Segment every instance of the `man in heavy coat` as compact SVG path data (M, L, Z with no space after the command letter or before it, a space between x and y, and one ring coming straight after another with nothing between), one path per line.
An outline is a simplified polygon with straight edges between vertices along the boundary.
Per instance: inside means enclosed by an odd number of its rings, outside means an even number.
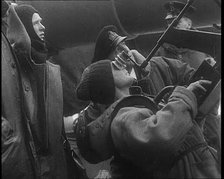
M36 178L53 178L58 179L75 178L75 175L71 176L68 172L68 166L66 160L66 155L63 144L66 139L62 136L63 130L63 114L62 87L60 73L60 67L56 65L49 63L46 58L47 54L44 44L44 27L41 23L41 18L37 10L31 6L25 5L18 5L15 9L11 5L8 12L7 23L8 27L7 34L2 34L2 174L3 178L25 178L29 179Z
M148 74L139 80L134 82L134 85L137 85L141 87L143 92L149 95L157 95L164 87L172 85L180 85L182 86L188 84L192 76L195 72L195 69L189 66L189 64L183 62L176 59L173 59L162 56L153 57L145 68ZM125 43L126 37L124 37L117 35L117 29L113 26L105 26L100 32L97 39L93 61L94 62L102 60L103 58L107 58L111 60L116 60L118 67L121 68L125 67L125 62L122 66L117 59L117 53L122 50L126 51L137 64L143 63L147 59L136 50L130 50ZM218 127L218 120L213 120L217 118L212 117L217 115L217 108L215 107L201 122L201 127L205 129L204 133L208 143L219 152L220 150L220 137ZM105 107L103 107L98 104L91 102L85 109L81 111L79 115L81 117L74 121L75 125L78 124L78 120L82 120L87 124L92 121L93 121L101 115L105 109ZM132 76L134 68L129 68L128 71ZM211 131L209 126L213 126ZM133 63L131 67L135 67Z
M117 107L124 100L131 97L129 90L134 80L125 69L118 69L114 63L109 60L103 60L92 64L86 68L82 76L81 81L77 89L77 94L79 99L90 100L96 103L106 106L115 100L115 102L106 109L101 116L94 121L88 124L85 132L84 130L86 146L92 154L95 154L92 159L97 157L104 159L114 154L114 158L111 164L112 178L213 178L220 178L220 172L218 168L217 155L216 151L209 146L204 139L201 129L196 121L197 107L197 98L198 94L206 91L204 87L211 83L206 80L200 80L191 84L187 87L177 86L170 96L167 104L157 111L153 108L147 107L143 105L133 105ZM116 114L112 112L116 110Z

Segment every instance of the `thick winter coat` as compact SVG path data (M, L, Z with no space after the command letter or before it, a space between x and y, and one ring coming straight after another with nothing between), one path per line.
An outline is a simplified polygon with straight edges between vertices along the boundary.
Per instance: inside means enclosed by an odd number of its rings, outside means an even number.
M37 81L29 80L29 76L32 76L32 74L21 73L21 69L6 38L2 34L2 174L3 178L34 178L35 174L37 176L57 178L66 178L67 176L65 157L63 145L63 141L61 136L62 132L62 111L63 107L62 96L62 89L60 77L60 69L58 66L48 63L39 66L36 70L42 70L42 74L46 81ZM46 91L46 95L44 99L43 107L44 111L38 112L37 98L41 100L41 96L34 88L33 90L34 85L43 87ZM20 95L24 93L24 97ZM42 117L38 117L39 114Z
M39 178L48 178L63 179L68 178L67 171L67 167L62 135L63 125L63 105L62 88L60 72L60 67L47 62L42 64L36 65L29 59L30 41L26 32L17 17L13 8L11 6L9 21L9 29L8 34L13 45L17 48L16 55L5 35L2 32L2 57L1 61L2 65L2 148L2 174L3 178L22 178L26 179Z
M176 59L189 64L192 68L197 69L200 65L209 55L205 54L205 53L189 49L183 48L179 48L173 45L168 43L164 43L158 50L155 55L156 56L162 56L170 58Z
M113 120L111 126L111 133L112 139L116 152L114 160L112 163L112 177L115 178L169 178L221 178L219 169L218 171L218 166L216 152L207 146L200 128L194 120L197 113L197 108L196 99L193 93L183 87L177 87L172 94L167 105L155 114L150 109L135 107L126 107L121 109Z
M181 62L175 59L168 58L164 57L153 57L148 65L149 73L147 76L142 79L138 81L138 83L142 88L143 92L144 92L151 95L156 95L165 87L171 85L178 85L182 86L188 84L189 80L195 71L193 68L192 68L186 63Z

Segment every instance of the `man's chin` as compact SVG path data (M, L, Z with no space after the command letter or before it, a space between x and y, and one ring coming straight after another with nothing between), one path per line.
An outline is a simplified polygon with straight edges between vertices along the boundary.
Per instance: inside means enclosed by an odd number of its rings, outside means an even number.
M42 37L38 37L42 40L40 41L45 41L45 37L44 36L40 36Z

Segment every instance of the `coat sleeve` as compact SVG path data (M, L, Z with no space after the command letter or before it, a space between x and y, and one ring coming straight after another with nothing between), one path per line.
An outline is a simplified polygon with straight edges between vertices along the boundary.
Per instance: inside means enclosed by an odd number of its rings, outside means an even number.
M145 162L151 162L154 158L162 153L164 154L175 149L180 143L184 136L187 132L193 125L192 120L195 116L197 111L197 106L196 99L193 93L183 87L178 86L174 91L169 99L169 101L166 106L165 106L154 115L149 109L143 108L130 107L122 108L118 113L114 119L111 125L111 134L113 142L119 154L129 160L141 165Z
M180 85L184 85L188 84L189 79L191 78L195 71L195 70L186 63L180 61L175 59L168 58L162 57L162 58L167 64L172 74L174 80L176 84Z

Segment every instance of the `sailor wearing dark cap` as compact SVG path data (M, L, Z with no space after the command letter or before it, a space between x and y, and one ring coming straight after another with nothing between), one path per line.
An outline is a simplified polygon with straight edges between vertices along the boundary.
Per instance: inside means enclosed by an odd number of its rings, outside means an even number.
M165 57L177 59L183 62L187 63L192 67L196 69L200 66L200 65L205 59L210 58L210 56L204 53L189 49L183 48L179 48L172 44L168 43L163 43L156 53L155 52L155 56L165 56ZM164 4L164 8L167 12L165 19L168 25L176 18L183 8L184 8L185 4L181 2L175 1L171 1ZM183 16L179 21L175 28L185 30L194 30L196 29L192 27L192 21L189 17L196 11L196 7L190 6L187 10L185 14ZM194 43L193 40L192 43Z
M166 3L165 2L164 7L167 12L167 16L166 14L165 20L167 21L168 25L171 23L174 18L176 18L183 8L184 8L185 4L181 2L175 1L171 1ZM187 10L183 17L180 20L177 26L177 28L184 29L191 29L192 27L192 19L191 21L190 17L196 10L196 8L192 6L189 6Z
M168 2L164 4L164 8L166 9L167 13L167 15L165 19L168 19L177 17L178 15L184 7L185 5L184 3L176 1L171 1L169 2ZM196 11L196 8L193 6L189 6L184 16L190 17L188 16L190 15Z
M116 61L115 66L116 64L118 68L123 69L121 68L126 68L129 73L134 77L137 78L136 75L136 70L132 67L134 66L133 62L140 64L145 60L145 57L140 54L137 50L130 50L128 46L124 43L128 40L127 36L120 36L118 33L117 27L113 25L109 25L104 27L103 28L99 33L96 40L94 55L92 61L92 63L106 58L111 60L115 60Z
M120 43L124 42L127 38L126 36L120 36L119 37L117 28L113 25L110 25L103 27L99 33L96 39L95 49L94 51L94 55L92 61L92 63L103 59L108 58L108 57L116 48Z

